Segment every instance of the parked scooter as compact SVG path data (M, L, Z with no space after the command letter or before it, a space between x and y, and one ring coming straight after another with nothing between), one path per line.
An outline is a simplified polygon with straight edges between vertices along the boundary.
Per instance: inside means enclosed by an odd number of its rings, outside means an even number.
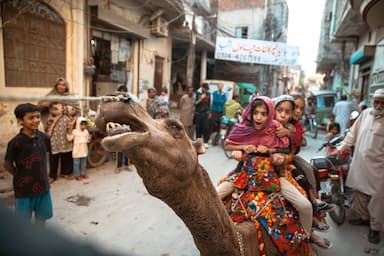
M320 184L322 189L321 200L335 205L337 208L330 212L330 216L336 223L340 225L345 221L346 215L346 211L345 207L348 205L349 191L345 186L345 182L350 165L351 160L350 151L347 150L337 153L336 147L343 141L344 136L340 135L324 143L318 150L319 153L324 147L328 147L328 155L315 157L311 158L311 164L315 167L318 172L320 180Z

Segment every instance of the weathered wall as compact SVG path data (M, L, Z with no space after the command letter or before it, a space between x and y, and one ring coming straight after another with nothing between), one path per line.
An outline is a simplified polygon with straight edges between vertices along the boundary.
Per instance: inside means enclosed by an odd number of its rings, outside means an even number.
M45 3L51 7L65 20L66 26L66 40L65 44L66 50L66 73L61 75L69 80L72 92L82 95L82 89L84 85L83 67L84 61L84 53L83 44L79 43L84 41L84 0L76 1L65 2L58 0L46 0ZM5 101L1 101L1 108L5 110L0 114L0 167L2 170L3 162L3 158L7 143L19 130L13 111L16 105L25 102ZM3 31L0 27L0 60L0 96L45 96L52 87L39 88L17 87L7 87L5 83L5 76L3 44ZM55 81L52 81L52 86L54 85Z

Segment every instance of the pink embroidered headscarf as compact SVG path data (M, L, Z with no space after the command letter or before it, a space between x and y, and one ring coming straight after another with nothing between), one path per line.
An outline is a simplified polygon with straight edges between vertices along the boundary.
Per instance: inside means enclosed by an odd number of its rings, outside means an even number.
M225 142L226 144L243 145L249 144L258 145L263 145L270 148L285 148L289 147L289 139L286 137L279 138L276 134L276 129L282 125L278 121L274 120L274 104L272 100L268 97L264 96L257 96L252 99L244 110L242 114L242 120L243 120L241 124L236 124L227 138ZM263 128L257 131L253 126L252 115L252 106L255 100L261 100L267 105L268 109L268 116Z

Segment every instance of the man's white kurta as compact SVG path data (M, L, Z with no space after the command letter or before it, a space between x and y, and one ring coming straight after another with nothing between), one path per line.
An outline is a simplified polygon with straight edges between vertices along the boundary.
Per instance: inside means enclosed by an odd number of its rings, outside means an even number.
M344 140L342 146L338 149L343 149L355 145L355 150L350 170L348 174L346 185L365 194L372 196L377 192L384 183L384 117L375 117L370 113L372 109L370 108L363 111L352 127Z

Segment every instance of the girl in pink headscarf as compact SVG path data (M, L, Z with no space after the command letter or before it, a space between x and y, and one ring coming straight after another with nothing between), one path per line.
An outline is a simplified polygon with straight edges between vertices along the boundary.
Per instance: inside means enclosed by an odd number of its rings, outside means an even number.
M276 129L282 126L278 121L274 120L274 103L269 97L263 96L258 96L253 98L244 110L242 114L242 123L235 125L225 142L225 150L232 150L232 158L239 161L243 159L244 154L249 154L253 153L264 154L274 153L272 156L272 163L276 165L282 165L285 161L285 155L275 152L278 151L289 152L289 139L286 137L278 137L276 134ZM221 199L222 199L235 189L236 185L236 182L225 181L217 187L217 191ZM235 181L233 175L237 176L235 172L230 172L231 181Z

